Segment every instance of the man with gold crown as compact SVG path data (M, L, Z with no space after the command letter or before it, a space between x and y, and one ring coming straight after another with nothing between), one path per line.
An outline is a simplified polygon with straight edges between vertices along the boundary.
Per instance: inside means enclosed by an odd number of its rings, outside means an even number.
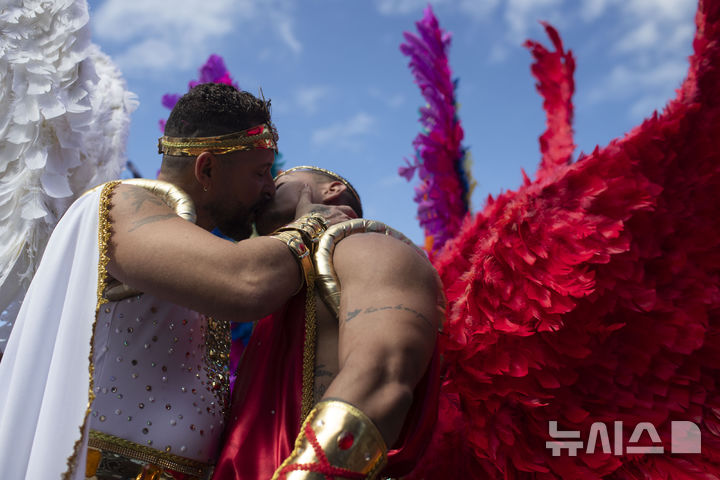
M437 275L424 253L400 233L378 222L358 218L334 225L322 234L314 251L314 263L305 264L306 288L270 316L258 321L243 357L234 387L231 416L225 442L213 479L217 480L270 479L376 478L380 475L404 476L417 462L430 438L436 417L439 381L436 335L444 317L444 299ZM350 205L359 217L363 215L358 193L347 180L333 172L316 167L299 166L285 171L276 177L277 196L258 212L257 232L282 238L301 204L304 185L310 185L312 201L328 206Z
M227 412L227 355L229 347L229 320L254 321L277 309L301 287L300 266L306 265L311 244L330 222L354 217L349 207L323 207L323 217L313 211L307 188L297 209L301 217L274 236L248 239L255 213L276 193L270 171L275 157L277 135L270 120L269 103L224 84L203 84L194 88L180 100L170 116L158 149L164 154L159 181L137 180L112 181L93 189L76 201L58 224L20 310L0 370L0 478L99 478L207 478L215 459ZM231 243L208 232L216 227L239 242Z

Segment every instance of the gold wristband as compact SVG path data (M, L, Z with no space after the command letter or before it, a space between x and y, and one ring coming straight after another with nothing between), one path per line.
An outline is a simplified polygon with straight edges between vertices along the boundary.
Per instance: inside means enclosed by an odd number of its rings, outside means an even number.
M274 473L272 480L323 480L328 473L333 478L345 478L343 474L351 474L354 479L361 474L363 479L370 480L376 479L387 462L387 448L385 442L377 428L365 414L351 404L338 400L325 400L318 403L306 419L296 440L293 452L289 456Z
M284 226L279 228L276 232L292 231L296 231L301 234L311 249L314 250L312 246L317 243L320 237L327 229L327 221L320 215L316 213L305 215Z
M303 281L309 284L314 281L315 275L315 270L312 258L311 250L306 246L305 241L300 233L295 231L276 231L268 237L284 242L295 258L301 271L301 280L299 290L303 287Z

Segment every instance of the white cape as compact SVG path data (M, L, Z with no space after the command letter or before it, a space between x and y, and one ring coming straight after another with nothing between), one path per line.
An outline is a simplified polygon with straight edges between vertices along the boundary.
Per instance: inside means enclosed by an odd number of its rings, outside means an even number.
M20 310L0 366L0 479L10 480L33 479L84 479L89 405L93 397L90 392L91 344L96 315L98 285L99 247L98 237L101 191L97 190L82 197L71 206L53 232L39 267Z

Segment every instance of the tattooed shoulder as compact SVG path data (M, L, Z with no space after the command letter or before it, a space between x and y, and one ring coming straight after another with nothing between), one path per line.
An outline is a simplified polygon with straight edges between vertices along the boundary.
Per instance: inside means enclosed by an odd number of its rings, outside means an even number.
M132 227L127 231L131 232L145 225L179 217L174 213L168 213L166 214L152 215L139 219L132 221Z
M122 194L123 200L129 202L135 212L139 212L143 205L147 203L154 205L165 205L165 203L157 196L143 188L139 187L130 187L122 190Z

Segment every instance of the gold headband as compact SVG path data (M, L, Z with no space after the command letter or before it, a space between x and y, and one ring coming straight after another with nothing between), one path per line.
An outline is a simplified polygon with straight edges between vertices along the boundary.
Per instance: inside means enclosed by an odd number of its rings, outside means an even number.
M307 171L321 173L343 183L361 205L360 197L354 187L343 177L336 173L329 170L314 166L296 166L280 172L274 179L274 181L286 174L298 171Z
M237 151L244 151L256 149L269 149L277 151L277 132L272 124L262 124L242 131L213 137L174 137L162 136L158 142L158 153L173 156L196 156L206 151L216 154L225 154Z

